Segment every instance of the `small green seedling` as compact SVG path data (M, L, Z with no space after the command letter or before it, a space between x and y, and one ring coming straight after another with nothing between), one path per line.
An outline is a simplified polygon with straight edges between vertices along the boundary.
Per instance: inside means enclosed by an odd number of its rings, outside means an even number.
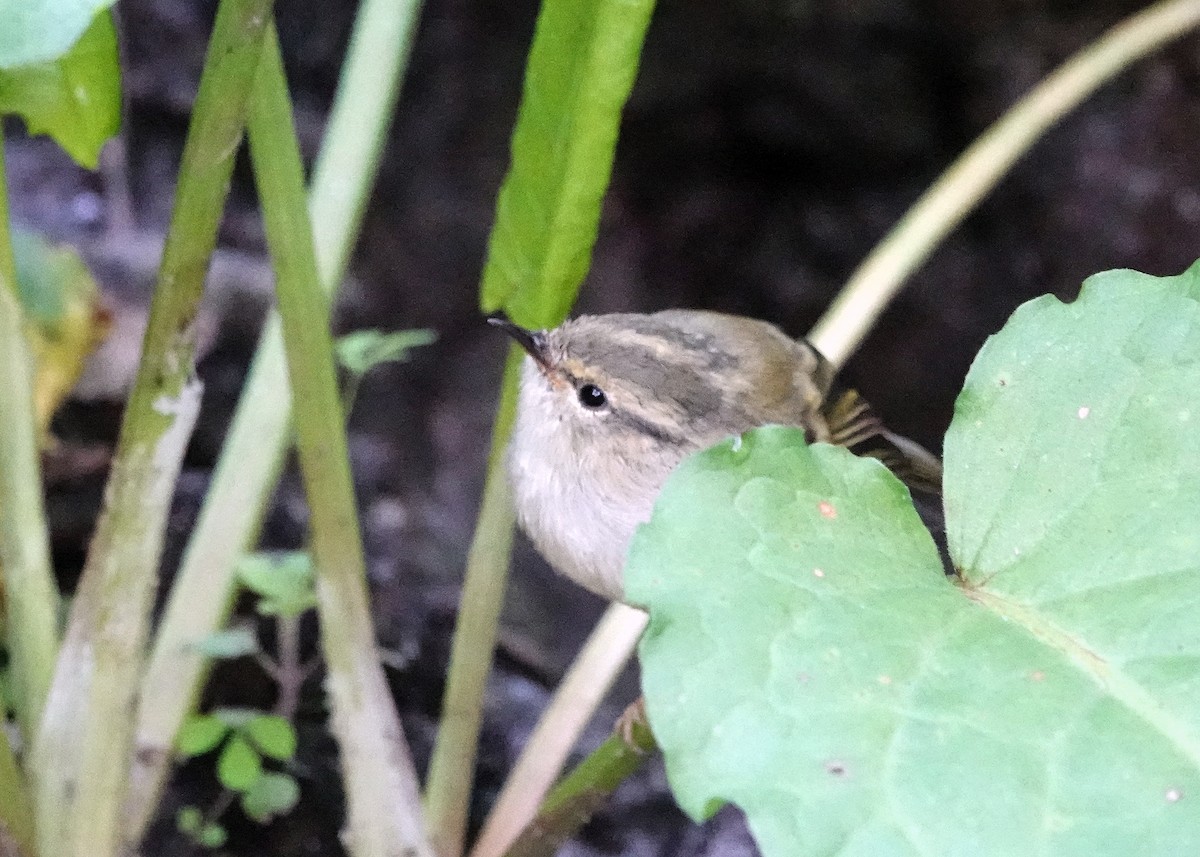
M268 553L246 555L238 567L238 578L243 585L258 596L256 610L262 615L286 617L295 617L316 606L316 597L314 589L314 570L311 559L306 552Z
M295 731L285 718L251 709L221 707L208 714L192 716L186 721L177 738L177 751L185 757L197 757L221 748L217 760L217 779L224 788L238 797L241 808L248 816L261 824L293 810L301 793L295 778L286 773L266 769L264 764L270 761L287 764L293 761L297 743ZM199 808L188 806L177 815L177 828L197 844L211 849L224 843L224 831L214 819L205 817Z

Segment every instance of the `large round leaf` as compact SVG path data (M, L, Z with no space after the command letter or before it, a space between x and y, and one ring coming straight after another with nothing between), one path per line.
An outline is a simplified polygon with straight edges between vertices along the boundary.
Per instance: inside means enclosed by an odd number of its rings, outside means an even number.
M743 807L765 855L1200 854L1200 495L1200 440L1187 423L1200 413L1200 285L1196 271L1161 281L1124 272L1093 278L1074 305L1043 298L1023 308L984 349L971 372L947 440L947 527L960 578L945 578L936 551L900 484L877 464L825 446L806 447L799 431L764 428L688 460L668 482L651 521L635 539L626 576L630 597L652 609L642 654L646 702L679 801L698 818L726 799Z

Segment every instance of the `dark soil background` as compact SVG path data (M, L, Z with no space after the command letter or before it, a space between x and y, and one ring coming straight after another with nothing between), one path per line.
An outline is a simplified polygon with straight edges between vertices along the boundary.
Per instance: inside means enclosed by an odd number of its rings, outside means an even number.
M1064 58L1144 3L1103 0L661 0L626 116L592 272L580 299L581 312L705 307L769 318L797 335L809 328L854 267L944 166L1009 105ZM504 342L480 320L476 289L536 11L534 0L428 0L379 182L337 316L339 329L432 327L440 339L407 364L379 371L364 384L352 423L352 443L380 637L418 764L425 765L434 731L460 577L479 497ZM1048 136L919 273L845 371L893 428L937 450L970 358L1021 301L1049 291L1070 299L1088 274L1117 266L1174 275L1200 255L1200 47L1194 37L1143 63L1104 89ZM121 0L129 110L122 145L111 146L101 174L82 173L46 141L9 135L10 190L18 221L84 247L116 313L118 331L55 426L69 447L95 451L112 442L172 194L173 179L215 3L211 0ZM489 693L475 816L478 823L551 690L603 605L552 574L524 542L518 546L500 659ZM168 576L207 483L271 287L249 172L243 162L235 176L206 318L205 411L187 459L164 575ZM677 812L655 761L563 853L574 855L751 855L755 851L735 810L699 827ZM300 720L304 803L293 815L264 829L230 815L230 854L339 854L340 797L334 749L323 731L319 681L308 688ZM279 0L277 11L306 153L315 153L351 23L354 3ZM103 456L85 455L50 487L55 553L66 586L77 576L103 486ZM209 760L182 769L146 854L185 854L192 849L173 832L173 807L215 795ZM213 704L272 704L272 686L246 661L219 670L207 695ZM263 537L269 547L299 547L304 534L304 501L294 474L286 477ZM587 741L597 744L636 689L629 677L598 717Z

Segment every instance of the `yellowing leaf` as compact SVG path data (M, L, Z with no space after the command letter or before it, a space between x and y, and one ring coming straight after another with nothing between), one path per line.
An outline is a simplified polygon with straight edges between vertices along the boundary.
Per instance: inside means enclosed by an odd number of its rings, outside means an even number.
M64 246L56 247L35 234L17 230L12 235L20 299L27 318L30 347L35 363L35 407L40 428L45 432L54 413L78 380L87 358L107 334L110 324L108 312L103 306L94 280L74 249Z

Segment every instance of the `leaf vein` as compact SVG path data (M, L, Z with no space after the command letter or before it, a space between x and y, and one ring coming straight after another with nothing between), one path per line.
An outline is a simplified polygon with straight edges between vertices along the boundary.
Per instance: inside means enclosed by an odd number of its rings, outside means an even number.
M993 592L968 588L963 590L969 598L1003 619L1022 628L1039 641L1062 653L1082 672L1110 696L1166 739L1183 754L1194 768L1200 771L1200 738L1191 726L1161 704L1146 688L1100 654L1090 649L1070 633L1036 610Z

